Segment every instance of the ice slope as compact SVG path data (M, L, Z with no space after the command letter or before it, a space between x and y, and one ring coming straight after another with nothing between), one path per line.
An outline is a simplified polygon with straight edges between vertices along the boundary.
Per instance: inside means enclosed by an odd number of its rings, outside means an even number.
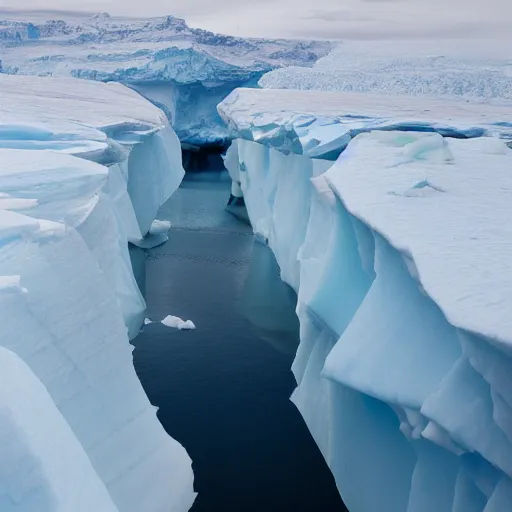
M298 291L297 311L301 326L301 342L292 368L298 383L292 397L331 468L344 501L354 512L502 512L512 508L512 415L509 374L512 370L512 325L508 313L512 303L512 234L509 220L512 213L512 150L497 137L453 138L437 132L410 131L416 126L393 123L394 129L361 131L335 161L309 158L298 143L294 154L276 133L281 120L288 120L290 110L277 101L258 111L243 103L229 112L221 105L220 112L235 123L254 118L254 126L242 132L237 144L239 178L254 231L267 239L280 265L282 277ZM490 108L480 128L502 121L506 111L494 117ZM465 127L468 117L452 116L450 127ZM275 105L273 122L264 118ZM330 96L319 93L317 105ZM432 111L432 124L442 120ZM315 115L311 101L305 111ZM457 102L449 112L457 113Z
M137 334L143 319L145 304L133 277L127 249L127 240L138 244L149 230L159 208L178 187L183 175L179 142L162 112L136 93L119 84L107 84L67 78L61 79L0 75L0 148L25 150L18 163L11 152L4 168L0 170L3 180L0 184L0 192L43 201L44 206L38 205L38 212L51 220L62 220L64 215L71 215L60 202L66 200L65 193L71 194L71 201L79 200L92 211L87 217L75 212L69 222L81 233L115 289L131 338ZM63 158L54 160L41 150L58 151ZM69 182L67 192L62 191L62 177L65 173ZM81 163L75 156L105 165ZM16 189L23 183L27 190ZM37 188L46 181L44 189Z
M512 76L510 68L510 56L508 49L512 41L496 39L486 40L473 39L459 40L455 37L450 39L426 40L374 41L345 41L324 58L320 59L311 69L304 69L294 66L269 72L260 79L259 84L265 88L360 92L397 95L460 97L485 101L495 100L505 102L512 101Z
M74 79L62 79L0 76L0 275L0 310L3 316L0 325L0 366L13 366L2 374L0 446L3 460L11 461L0 472L0 508L26 512L84 510L140 512L186 512L194 501L192 464L184 448L166 434L135 373L128 335L135 336L143 320L145 305L134 278L127 250L127 228L136 225L139 235L167 194L172 192L183 176L179 143L161 112L132 91L118 84L91 83Z
M317 59L326 55L331 48L328 42L246 39L215 34L204 30L188 28L184 20L172 16L150 19L113 18L106 14L91 17L63 16L62 20L47 19L41 13L34 15L0 11L0 61L4 73L38 75L67 76L103 81L115 81L130 85L165 111L180 139L186 143L196 145L225 143L231 136L217 114L215 107L235 87L253 84L266 72L287 65L311 66Z
M291 152L315 158L335 160L353 137L360 133L375 130L411 130L425 132L437 132L443 135L468 138L485 135L491 135L512 139L512 104L488 104L443 98L372 95L360 93L253 89L240 88L232 92L218 107L220 115L236 134L246 139L256 141L284 152Z

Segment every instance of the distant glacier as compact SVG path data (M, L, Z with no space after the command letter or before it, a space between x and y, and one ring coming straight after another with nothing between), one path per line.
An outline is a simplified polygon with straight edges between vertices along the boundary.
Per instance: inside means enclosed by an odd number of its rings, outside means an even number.
M204 30L189 28L183 19L170 16L160 18L135 20L111 17L107 14L58 20L47 20L37 15L34 20L4 19L0 10L0 67L3 73L82 78L106 82L116 81L130 86L149 99L166 113L180 140L185 144L194 146L225 145L233 138L216 112L216 105L236 87L256 86L259 79L267 72L283 66L311 66L330 51L333 46L329 42L247 39L216 34Z

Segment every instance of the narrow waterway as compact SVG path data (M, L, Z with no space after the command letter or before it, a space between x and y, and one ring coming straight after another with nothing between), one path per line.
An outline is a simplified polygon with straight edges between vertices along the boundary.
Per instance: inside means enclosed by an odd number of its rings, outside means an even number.
M133 252L135 270L145 292L148 306L147 316L157 322L146 326L134 342L135 368L152 403L159 407L158 416L168 433L184 445L192 459L198 497L192 512L340 512L345 511L331 474L297 410L288 399L296 385L290 369L298 342L298 323L294 314L295 298L293 291L280 281L278 268L270 249L254 241L250 227L224 210L229 193L229 183L225 174L217 173L189 174L179 190L161 210L159 218L173 223L169 241L165 245L145 252ZM176 331L158 322L169 314L193 320L197 327L195 331Z

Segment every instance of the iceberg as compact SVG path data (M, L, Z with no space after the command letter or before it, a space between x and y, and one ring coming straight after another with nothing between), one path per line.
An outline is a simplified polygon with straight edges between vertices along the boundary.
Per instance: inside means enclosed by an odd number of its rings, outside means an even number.
M194 146L213 145L225 145L233 136L217 115L216 106L236 87L255 85L264 73L279 67L292 65L310 66L330 51L332 46L329 42L246 39L216 34L200 29L189 28L184 20L173 16L145 19L129 19L112 17L107 14L91 16L63 16L64 19L52 20L42 14L0 12L0 39L1 59L0 72L11 74L38 75L81 78L106 82L110 81L121 82L136 90L163 110L183 143Z
M457 100L366 95L355 93L237 89L219 107L220 114L236 131L239 137L228 159L232 177L240 184L254 232L266 241L275 254L283 279L298 292L297 313L300 323L300 343L292 369L298 384L291 398L300 411L329 466L348 510L360 512L422 512L503 511L512 508L512 445L510 379L512 368L512 327L509 312L512 303L511 228L509 220L512 189L510 134L511 108Z
M187 512L194 500L192 464L184 448L165 432L135 373L129 339L138 332L144 320L145 303L135 281L128 253L128 241L149 232L158 208L179 184L183 175L179 144L163 113L133 91L118 84L105 84L80 80L0 75L0 270L0 300L3 317L0 327L0 362L2 373L0 450L6 463L0 473L0 508L19 512L84 510L174 512Z

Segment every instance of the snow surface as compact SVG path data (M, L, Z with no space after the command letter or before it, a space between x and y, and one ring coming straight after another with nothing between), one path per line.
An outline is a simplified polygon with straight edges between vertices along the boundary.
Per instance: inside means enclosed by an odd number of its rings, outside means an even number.
M220 115L240 137L267 145L281 151L307 155L313 158L335 160L353 137L360 133L375 130L408 130L434 132L446 135L464 138L491 135L512 139L512 104L485 104L478 102L429 97L413 97L341 92L328 92L289 90L268 90L240 88L232 92L218 107Z
M0 76L0 270L0 309L3 315L0 325L0 361L2 385L0 396L0 451L4 463L0 475L0 510L26 512L85 510L186 512L195 499L190 458L182 446L166 434L134 371L129 337L137 334L144 319L145 303L136 284L128 254L128 232L140 236L149 230L159 205L176 189L183 175L179 143L162 112L132 91L118 84L89 83L82 80Z
M27 13L24 20L8 12L0 13L0 28L1 72L12 74L67 76L103 81L115 81L130 85L165 111L181 140L194 145L223 143L232 137L216 113L215 106L235 87L253 84L267 71L286 65L311 66L319 58L325 56L332 46L327 42L245 39L215 34L204 30L188 28L184 20L171 16L149 19L113 18L105 14L86 18L72 18L65 16L60 20L45 19L41 13L34 17Z
M269 72L260 79L259 83L262 88L337 91L414 96L459 97L483 101L495 100L509 103L512 99L512 86L509 48L512 41L495 39L486 40L472 39L460 40L452 38L437 40L363 41L347 41L333 49L332 53L319 60L311 69L304 69L294 66Z
M168 315L160 322L164 325L171 328L175 328L181 330L192 330L196 329L195 324L190 320L185 321L178 317L170 315Z
M282 278L298 292L297 313L301 324L300 345L292 368L298 384L292 396L332 471L347 508L360 512L501 512L512 508L512 381L512 324L508 313L512 306L512 234L509 220L512 213L512 151L507 144L510 133L510 109L465 102L320 92L239 90L218 107L222 116L238 128L241 137L226 158L231 174L240 182L254 232L268 241L277 258ZM318 127L332 126L333 119L349 123L348 115L359 116L357 129L340 145L346 126L319 133ZM322 144L337 153L307 151Z

